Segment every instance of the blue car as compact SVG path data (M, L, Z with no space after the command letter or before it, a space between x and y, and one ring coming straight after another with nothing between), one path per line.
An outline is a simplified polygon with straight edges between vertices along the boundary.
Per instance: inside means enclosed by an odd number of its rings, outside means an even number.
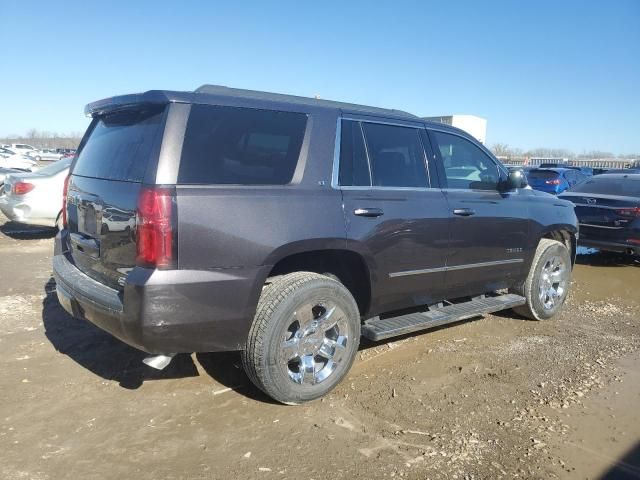
M588 178L582 171L571 168L541 168L530 170L527 174L527 179L530 186L534 189L556 195L565 191Z

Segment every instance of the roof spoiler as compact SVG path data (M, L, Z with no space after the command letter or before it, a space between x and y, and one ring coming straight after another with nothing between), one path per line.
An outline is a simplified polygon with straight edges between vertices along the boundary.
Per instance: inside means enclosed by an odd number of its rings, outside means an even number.
M158 90L153 90L142 93L117 96L104 99L93 102L86 105L84 111L86 117L93 117L105 114L105 113L127 109L140 105L157 105L166 104L171 101L166 92Z

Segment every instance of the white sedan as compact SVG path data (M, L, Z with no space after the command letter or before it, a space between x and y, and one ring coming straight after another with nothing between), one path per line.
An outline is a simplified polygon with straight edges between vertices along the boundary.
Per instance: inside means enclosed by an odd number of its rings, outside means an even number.
M36 161L25 156L23 154L17 153L9 149L3 148L0 152L0 168L9 168L26 170L30 170L34 169L37 165Z
M39 150L34 150L27 153L26 156L38 162L42 160L52 160L56 161L61 159L63 156L63 154L59 153L54 149L48 149L44 148Z
M68 158L51 164L35 172L14 174L8 175L5 179L4 187L0 193L0 209L9 220L25 224L54 227L59 225L61 213L64 182L68 174L72 158Z

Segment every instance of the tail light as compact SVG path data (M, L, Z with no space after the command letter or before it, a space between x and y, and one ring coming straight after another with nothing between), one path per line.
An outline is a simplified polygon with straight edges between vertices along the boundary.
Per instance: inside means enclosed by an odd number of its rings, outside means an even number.
M616 209L616 213L621 216L626 217L640 217L640 207L629 207L631 208L626 208Z
M171 267L175 264L174 248L175 244L174 238L175 234L173 226L174 202L175 195L173 190L168 188L148 187L142 187L138 200L136 241L137 249L137 263L143 266L161 268Z
M552 179L554 180L549 180L545 181L546 184L555 185L560 185L561 183L560 179Z
M65 179L63 189L62 215L63 228L67 228L67 203L68 187L70 179L70 175L68 175Z
M23 195L32 191L35 187L35 185L31 183L25 182L18 182L13 185L13 193L16 195Z

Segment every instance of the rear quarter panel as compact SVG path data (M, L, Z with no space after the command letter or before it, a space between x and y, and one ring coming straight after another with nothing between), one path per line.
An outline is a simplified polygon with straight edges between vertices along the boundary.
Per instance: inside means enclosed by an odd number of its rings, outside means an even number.
M183 186L178 188L179 241L178 254L180 268L195 269L215 269L273 265L280 259L290 254L322 248L345 248L344 222L340 192L327 188L308 188L300 186L278 187L205 187Z
M346 240L341 193L330 187L336 132L337 112L310 111L299 162L290 184L267 186L177 185L178 219L178 259L180 268L198 268L207 269L249 267L275 264L280 259L290 254L321 248L344 248Z

